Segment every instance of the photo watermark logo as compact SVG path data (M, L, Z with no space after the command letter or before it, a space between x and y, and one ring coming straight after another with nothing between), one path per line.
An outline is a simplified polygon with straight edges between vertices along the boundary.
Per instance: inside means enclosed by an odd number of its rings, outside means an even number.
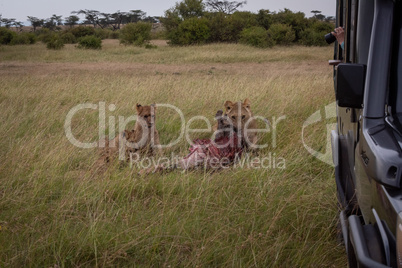
M249 153L254 150L268 148L275 150L277 146L278 125L286 120L286 116L274 117L269 120L261 116L251 116L251 112L240 108L236 111L231 111L231 116L225 114L215 117L213 121L202 115L194 116L186 120L184 113L176 106L169 104L161 104L151 105L150 114L144 115L139 114L126 117L113 115L116 109L114 104L107 105L104 101L96 104L92 103L80 104L72 108L67 114L64 126L66 137L74 146L85 149L94 148L116 148L120 160L127 160L127 150L129 150L130 167L135 165L138 169L156 167L179 167L186 169L188 164L182 161L187 156L172 155L168 157L161 155L150 157L141 156L137 151L147 146L160 150L176 146L184 139L191 148L204 149L201 153L206 154L209 148L216 148L217 152L239 147L249 149L243 153L241 157L237 156L230 160L224 155L209 157L194 157L195 165L203 167L224 169L230 167L264 169L286 169L286 159L273 152L268 152L262 157L256 157ZM335 127L336 123L326 123L326 144L324 153L311 147L306 140L307 129L315 124L336 118L336 102L326 105L323 116L321 110L316 111L302 124L301 138L304 148L312 155L322 162L333 166L331 154L331 142L330 133ZM91 110L98 112L98 140L90 142L83 142L75 137L72 125L73 119L80 111ZM161 144L155 130L155 124L156 106L159 114L172 114L181 122L176 122L180 127L171 140ZM205 133L211 133L206 146L199 148L192 137L198 134L205 136ZM127 131L128 125L134 123L140 134ZM222 140L217 137L227 135L239 138ZM206 128L193 128L194 125L204 125ZM270 139L260 137L270 133ZM121 138L116 142L115 136ZM108 126L108 136L105 135ZM258 134L261 139L256 139ZM219 127L222 122L223 127Z
M302 139L303 145L308 152L316 158L321 161L329 165L334 166L332 159L331 140L331 131L336 128L336 123L326 123L326 138L325 153L322 153L310 147L307 143L305 139L306 128L313 125L321 122L322 123L337 117L336 102L333 102L325 107L324 112L325 116L322 116L322 111L320 110L317 111L308 118L304 123L302 129Z
M177 107L170 104L155 104L151 110L150 115L132 115L128 117L113 115L117 107L113 104L107 105L104 101L97 104L91 103L79 104L71 109L67 114L64 126L66 137L74 146L85 149L94 148L114 148L118 150L119 160L127 160L127 148L130 152L130 159L131 165L135 165L139 168L173 165L185 156L159 156L158 158L142 157L136 151L146 146L150 146L154 149L161 149L172 148L184 139L189 145L191 149L195 144L191 137L210 133L208 148L216 148L218 152L233 148L243 147L251 150L263 149L268 147L273 150L277 145L277 128L280 123L286 120L286 116L274 117L269 120L261 116L252 116L248 109L238 109L238 111L232 111L231 116L222 115L216 116L212 122L206 117L201 115L192 117L187 120L182 111ZM252 157L248 151L243 153L243 157L235 157L235 159L226 159L224 155L211 157L199 161L204 162L211 168L226 168L230 166L242 168L262 168L269 169L278 168L283 169L287 166L285 159L272 152L263 157ZM84 142L75 137L73 129L73 120L77 114L86 110L92 110L98 113L98 141ZM174 118L179 118L180 129L170 141L161 144L155 135L155 114L175 114ZM131 132L127 132L128 125L134 123L136 128L140 129L141 135L130 140ZM216 137L225 135L233 136L235 135L240 138L223 140ZM270 139L257 139L257 134L271 134ZM193 125L205 125L205 128L194 128ZM120 138L118 143L114 140L116 136ZM219 128L221 121L224 126ZM106 137L107 126L109 131ZM125 140L124 145L120 140ZM257 125L262 126L258 129Z

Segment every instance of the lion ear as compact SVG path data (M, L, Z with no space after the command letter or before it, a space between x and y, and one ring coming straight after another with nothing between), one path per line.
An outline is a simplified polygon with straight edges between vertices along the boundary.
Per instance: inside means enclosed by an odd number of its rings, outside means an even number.
M155 112L157 109L157 107L155 103L154 103L150 105L153 109Z
M137 103L136 105L136 109L138 114L142 111L143 108L141 104Z
M248 109L250 109L250 104L251 104L249 99L248 98L244 100L246 101L243 102L243 106L247 108Z
M230 101L226 101L224 105L226 109L226 111L231 110L232 109L234 104Z

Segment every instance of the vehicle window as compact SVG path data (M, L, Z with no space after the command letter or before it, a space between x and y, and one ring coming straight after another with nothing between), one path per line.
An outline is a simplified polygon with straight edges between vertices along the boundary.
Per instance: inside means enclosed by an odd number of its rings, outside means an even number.
M398 118L402 113L402 16L399 15L402 13L402 6L399 0L396 5L396 9L394 17L395 21L394 32L394 38L392 58L391 77L389 100L389 105L391 106L393 114L398 114Z

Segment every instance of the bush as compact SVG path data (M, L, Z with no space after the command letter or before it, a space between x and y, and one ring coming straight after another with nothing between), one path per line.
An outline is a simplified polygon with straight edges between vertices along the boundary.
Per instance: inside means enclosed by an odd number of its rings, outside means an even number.
M301 32L301 38L300 43L307 46L326 46L327 44L324 39L324 35L332 31L333 31L334 26L333 25L329 23L316 21L307 29Z
M227 17L227 15L221 12L216 12L212 13L208 13L207 12L206 17L208 20L208 26L210 30L210 33L209 42L224 42L229 41L233 39L231 33L230 25L229 20Z
M275 44L284 45L290 45L295 39L296 38L295 33L291 26L283 24L274 24L269 28L268 33L270 37L275 43Z
M10 43L10 45L27 45L36 43L37 38L35 34L31 33L19 33L14 36Z
M77 38L70 32L64 32L61 36L62 41L66 44L73 44L77 43Z
M179 26L177 30L171 31L168 35L168 39L170 40L170 44L175 45L183 45L202 44L206 43L210 36L210 30L208 26L208 20L205 18L195 18L195 17L183 21Z
M103 40L103 39L107 39L108 38L111 31L110 29L95 29L95 31L94 35L99 38Z
M238 11L227 17L228 22L228 26L227 35L228 39L224 41L234 42L238 42L240 38L240 35L244 28L249 28L254 26L258 26L257 18L256 14L254 14L250 12L245 12L247 11L241 12Z
M42 41L44 43L49 43L51 39L52 39L55 34L55 33L51 31L47 28L43 28L37 31L38 40Z
M89 49L101 49L102 45L102 40L98 37L91 35L93 36L85 36L79 39L78 44L78 48Z
M58 50L63 48L64 47L64 43L61 37L57 34L53 34L51 38L50 38L46 44L48 49Z
M86 36L94 35L95 33L95 29L93 27L83 26L79 26L74 28L73 27L70 31L76 38L80 38Z
M0 44L6 45L10 43L14 38L17 34L14 32L4 27L0 27Z
M268 47L272 47L274 44L268 35L267 30L265 30L265 28L259 26L256 26L245 29L241 32L240 43L257 47L264 48Z
M136 22L138 23L130 23L124 26L120 31L120 43L127 45L133 44L131 45L141 46L147 43L148 43L151 38L151 34L152 26L150 23L140 22Z
M26 35L29 41L29 44L34 44L36 43L38 38L37 37L34 33L24 33L24 35Z

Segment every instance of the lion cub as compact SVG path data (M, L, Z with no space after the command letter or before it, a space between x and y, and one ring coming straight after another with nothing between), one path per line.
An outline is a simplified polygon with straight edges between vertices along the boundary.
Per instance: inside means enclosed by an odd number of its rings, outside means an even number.
M111 140L105 140L105 147L101 149L101 157L104 162L110 162L112 158L118 156L120 160L124 160L128 161L130 158L130 154L137 153L141 155L148 154L154 154L156 148L161 155L162 151L160 146L159 135L155 125L155 121L156 105L144 106L138 104L136 105L137 115L137 119L133 130L125 130L113 139Z
M253 116L250 106L251 105L249 99L245 99L244 102L238 102L234 103L231 101L226 101L224 105L225 107L225 111L224 115L227 121L232 125L233 129L242 139L242 143L244 148L249 148L256 144L258 139L257 138L257 133L252 129L257 129L257 123Z

